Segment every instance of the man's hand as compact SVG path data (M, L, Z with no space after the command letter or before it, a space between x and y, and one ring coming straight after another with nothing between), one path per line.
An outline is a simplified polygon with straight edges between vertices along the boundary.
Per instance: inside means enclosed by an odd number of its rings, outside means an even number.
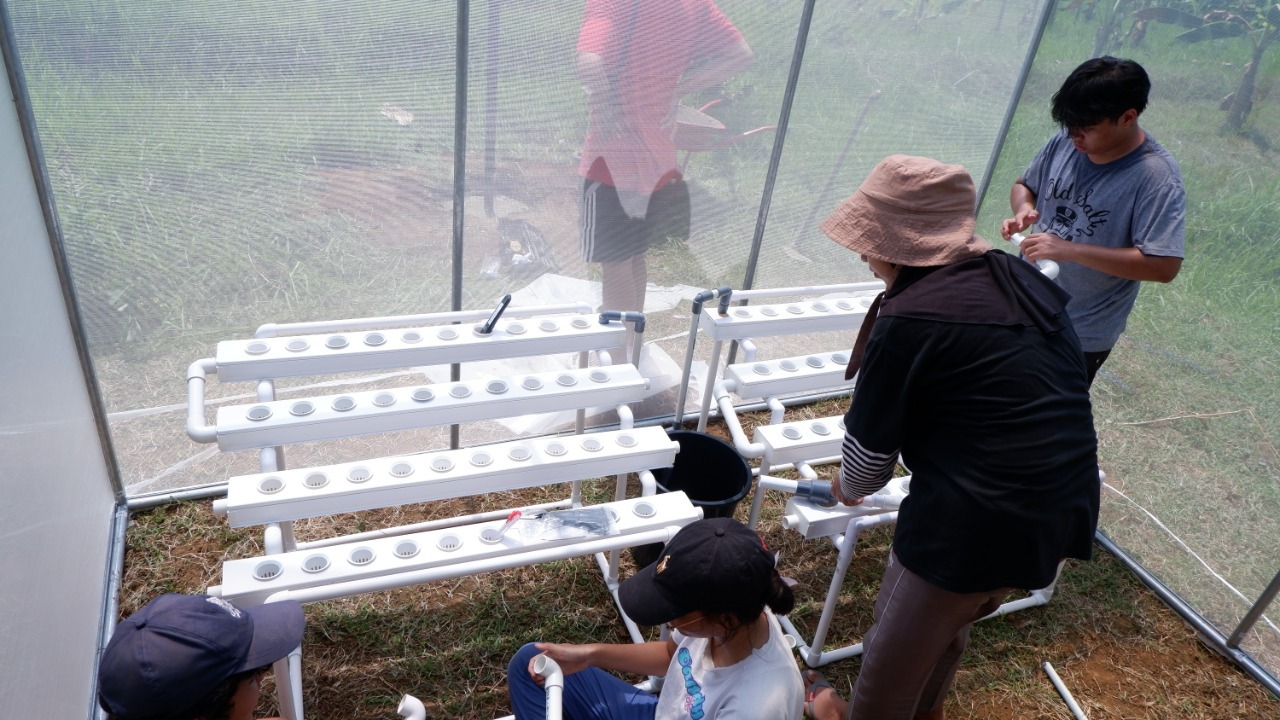
M1020 245L1021 255L1030 261L1050 260L1065 262L1070 260L1069 255L1075 244L1048 233L1038 233L1027 236Z
M542 643L536 643L535 647L556 662L563 674L568 675L575 673L590 667L590 654L588 646L572 644ZM534 672L533 665L537 655L530 660L528 671L532 679L541 686L544 678Z
M1035 210L1036 196L1024 183L1024 179L1020 177L1011 187L1009 199L1011 211L1014 213L1014 217L1004 221L1001 228L1002 237L1008 242L1014 233L1022 232L1033 225L1039 218L1039 213Z
M1003 221L1001 229L1002 236L1006 241L1011 239L1012 234L1021 232L1034 224L1039 218L1039 213L1033 208L1025 208L1017 213L1014 217Z

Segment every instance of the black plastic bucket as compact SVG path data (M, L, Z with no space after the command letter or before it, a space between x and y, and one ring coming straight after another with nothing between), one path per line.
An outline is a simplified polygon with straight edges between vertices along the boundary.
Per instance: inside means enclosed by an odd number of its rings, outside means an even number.
M704 518L732 517L739 503L751 489L752 469L731 444L711 435L694 431L672 430L667 435L681 446L672 467L653 470L659 492L684 491L694 505L702 508ZM632 557L638 567L644 567L656 560L663 546L660 542L631 548Z

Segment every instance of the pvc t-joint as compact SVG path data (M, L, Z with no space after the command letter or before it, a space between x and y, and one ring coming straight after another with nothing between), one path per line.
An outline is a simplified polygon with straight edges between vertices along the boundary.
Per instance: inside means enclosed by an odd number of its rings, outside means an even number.
M603 311L598 318L601 325L606 325L611 321L618 321L624 323L630 322L634 324L634 328L637 333L643 333L645 326L645 318L644 313L628 311Z

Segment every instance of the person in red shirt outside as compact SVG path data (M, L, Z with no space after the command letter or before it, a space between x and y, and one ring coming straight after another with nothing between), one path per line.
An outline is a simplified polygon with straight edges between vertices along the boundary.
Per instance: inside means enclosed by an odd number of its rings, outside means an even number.
M671 238L687 238L689 230L689 195L677 163L674 137L676 110L680 97L720 84L749 67L754 55L748 43L711 0L587 0L577 46L576 71L588 95L589 125L578 170L584 179L580 238L585 261L602 264L602 310L643 311L647 274L645 251Z

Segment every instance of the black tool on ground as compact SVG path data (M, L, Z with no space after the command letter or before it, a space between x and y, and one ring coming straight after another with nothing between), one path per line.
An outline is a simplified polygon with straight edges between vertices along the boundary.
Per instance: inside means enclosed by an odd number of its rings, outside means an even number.
M498 305L483 324L476 329L476 332L483 335L491 334L498 320L510 302L512 298L511 294L506 294L501 299Z

